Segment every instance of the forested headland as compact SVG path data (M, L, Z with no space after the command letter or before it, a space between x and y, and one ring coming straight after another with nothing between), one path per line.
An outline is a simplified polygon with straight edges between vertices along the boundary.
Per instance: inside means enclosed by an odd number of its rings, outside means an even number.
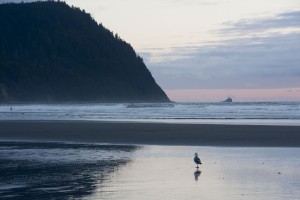
M157 84L141 58L128 43L94 20L91 15L78 8L71 7L63 2L46 1L46 2L0 4L0 102L51 102L74 101L119 102L169 102L168 98L162 89Z

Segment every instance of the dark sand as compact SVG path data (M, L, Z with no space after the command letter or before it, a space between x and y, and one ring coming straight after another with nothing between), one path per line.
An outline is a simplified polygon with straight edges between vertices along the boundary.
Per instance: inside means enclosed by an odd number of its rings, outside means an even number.
M84 121L0 121L0 140L30 140L53 141L82 142L108 143L129 144L173 145L198 145L221 146L257 146L292 147L300 147L300 126L281 126L259 125L217 125L195 124L156 123L120 122L106 122Z

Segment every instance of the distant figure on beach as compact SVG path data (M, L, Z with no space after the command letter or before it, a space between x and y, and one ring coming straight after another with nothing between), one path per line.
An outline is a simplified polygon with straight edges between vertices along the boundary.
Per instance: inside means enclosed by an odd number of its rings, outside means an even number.
M10 107L10 111L12 111L12 107Z
M201 165L202 164L200 158L198 157L198 153L193 154L195 155L194 160L194 161L197 165L196 169L197 168L198 169L199 168L198 165L200 164Z

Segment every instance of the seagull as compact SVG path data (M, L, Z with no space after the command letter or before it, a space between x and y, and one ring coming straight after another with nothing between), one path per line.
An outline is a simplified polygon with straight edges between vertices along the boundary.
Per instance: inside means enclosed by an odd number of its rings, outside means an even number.
M202 164L200 158L198 157L198 153L193 154L195 155L194 160L194 161L197 165L196 169L197 168L198 169L199 168L198 165L200 164L201 165Z

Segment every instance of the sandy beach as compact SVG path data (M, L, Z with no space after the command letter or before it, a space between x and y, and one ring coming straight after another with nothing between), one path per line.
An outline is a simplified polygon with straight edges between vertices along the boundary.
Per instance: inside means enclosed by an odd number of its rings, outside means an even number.
M260 125L223 125L201 124L186 124L164 123L144 123L132 122L76 121L0 121L0 140L28 140L51 141L84 142L106 143L125 144L138 144L161 145L189 145L212 146L259 146L290 147L300 147L300 126L282 126Z

